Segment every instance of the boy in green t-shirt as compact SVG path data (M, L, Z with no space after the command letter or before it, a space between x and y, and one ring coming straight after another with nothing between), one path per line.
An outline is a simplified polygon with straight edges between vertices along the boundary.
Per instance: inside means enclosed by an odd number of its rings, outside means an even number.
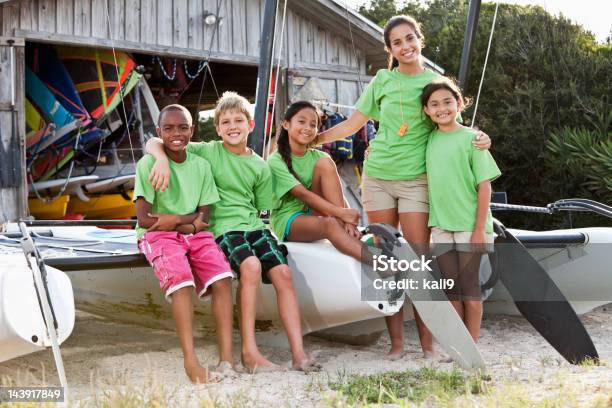
M153 268L168 301L172 302L172 309L183 352L185 371L193 383L208 381L208 372L200 364L195 353L192 330L193 324L192 286L200 297L212 294L213 312L216 321L219 351L219 369L224 371L232 368L234 363L232 355L232 314L231 281L233 274L223 253L215 242L213 234L207 231L209 206L219 200L209 164L201 158L185 150L194 130L191 115L187 109L180 105L168 105L159 113L157 132L163 143L162 148L166 154L173 184L163 192L156 192L148 181L154 162L153 156L145 155L137 164L137 174L134 194L138 219L137 234L139 247Z
M257 288L261 280L265 283L272 283L277 293L278 309L287 334L293 357L293 368L297 370L312 371L319 369L321 365L304 351L300 320L300 314L290 268L287 264L286 248L277 242L258 216L258 210L270 210L275 202L270 171L265 161L247 147L247 138L253 127L253 121L248 110L248 101L234 92L225 92L216 105L214 120L216 131L222 140L205 143L190 143L186 150L206 159L210 163L220 199L212 208L210 228L227 257L233 269L239 276L238 299L240 314L242 348L242 363L249 372L276 370L280 367L270 362L260 353L255 340L255 321ZM164 189L168 184L168 160L159 138L147 141L146 150L157 159L150 178L156 189Z
M421 100L424 111L438 127L429 136L426 156L429 196L429 225L432 229L432 239L440 268L445 277L454 279L454 287L449 294L452 303L475 341L479 338L483 310L482 305L479 272L482 253L492 251L494 237L492 218L490 210L491 182L501 174L489 151L477 150L473 145L477 132L456 122L456 117L465 104L457 85L445 78L431 83L424 88Z

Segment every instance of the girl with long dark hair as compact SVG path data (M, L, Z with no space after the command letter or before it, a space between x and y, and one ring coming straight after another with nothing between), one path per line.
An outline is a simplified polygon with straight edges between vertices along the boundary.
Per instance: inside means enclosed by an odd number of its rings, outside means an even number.
M272 173L274 190L278 200L271 216L271 226L277 237L284 241L311 242L327 238L339 251L360 261L362 257L362 245L359 232L356 227L360 216L358 211L347 207L342 191L342 187L335 163L326 153L312 148L315 143L320 122L319 115L314 105L305 101L292 103L286 111L277 142L277 151L270 156L268 163Z

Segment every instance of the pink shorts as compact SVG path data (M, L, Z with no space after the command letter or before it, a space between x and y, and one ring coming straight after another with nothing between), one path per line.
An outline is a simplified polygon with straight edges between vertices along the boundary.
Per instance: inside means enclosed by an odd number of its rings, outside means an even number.
M208 296L208 287L215 282L225 278L233 278L234 276L224 254L215 242L214 237L210 232L200 232L194 235L186 235L173 231L156 231L148 232L139 240L138 245L140 250L152 266L167 300L171 301L170 295L179 289L189 286L194 286L199 297Z

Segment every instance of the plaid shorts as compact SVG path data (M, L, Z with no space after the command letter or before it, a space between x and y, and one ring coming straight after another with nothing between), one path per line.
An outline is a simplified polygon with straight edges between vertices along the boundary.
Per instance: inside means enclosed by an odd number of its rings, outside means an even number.
M279 265L288 264L287 259L287 249L285 245L279 243L271 234L269 230L265 229L250 231L230 231L216 238L216 242L223 251L230 263L231 267L239 277L239 269L242 262L250 256L255 256L260 260L262 267L262 279L263 283L270 284L271 282L268 276L269 270Z

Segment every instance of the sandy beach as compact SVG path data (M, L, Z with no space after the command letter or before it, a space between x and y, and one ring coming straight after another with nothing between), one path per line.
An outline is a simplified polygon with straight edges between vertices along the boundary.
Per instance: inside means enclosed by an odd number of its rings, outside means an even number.
M432 362L421 357L414 321L405 323L407 356L397 361L387 361L383 357L389 346L389 338L385 333L375 344L368 346L352 346L328 341L311 335L304 337L308 350L316 350L324 370L307 375L292 371L251 375L241 374L212 385L191 385L183 372L181 353L175 333L119 323L78 311L75 329L71 337L61 346L71 395L71 402L77 406L137 406L156 403L162 406L345 406L347 397L331 389L330 384L353 374L370 374L388 371L403 371L429 367L450 371L454 364ZM567 363L520 317L493 315L485 316L479 347L488 365L486 391L477 395L460 396L449 401L425 400L420 405L475 406L612 406L612 304L581 317L603 360L600 366L587 365L573 366ZM13 384L32 386L44 384L56 385L58 381L51 352L44 351L0 364L0 376L4 385ZM197 338L200 360L207 365L216 363L216 350L213 338ZM274 362L287 365L291 354L285 349L262 347L262 351Z

